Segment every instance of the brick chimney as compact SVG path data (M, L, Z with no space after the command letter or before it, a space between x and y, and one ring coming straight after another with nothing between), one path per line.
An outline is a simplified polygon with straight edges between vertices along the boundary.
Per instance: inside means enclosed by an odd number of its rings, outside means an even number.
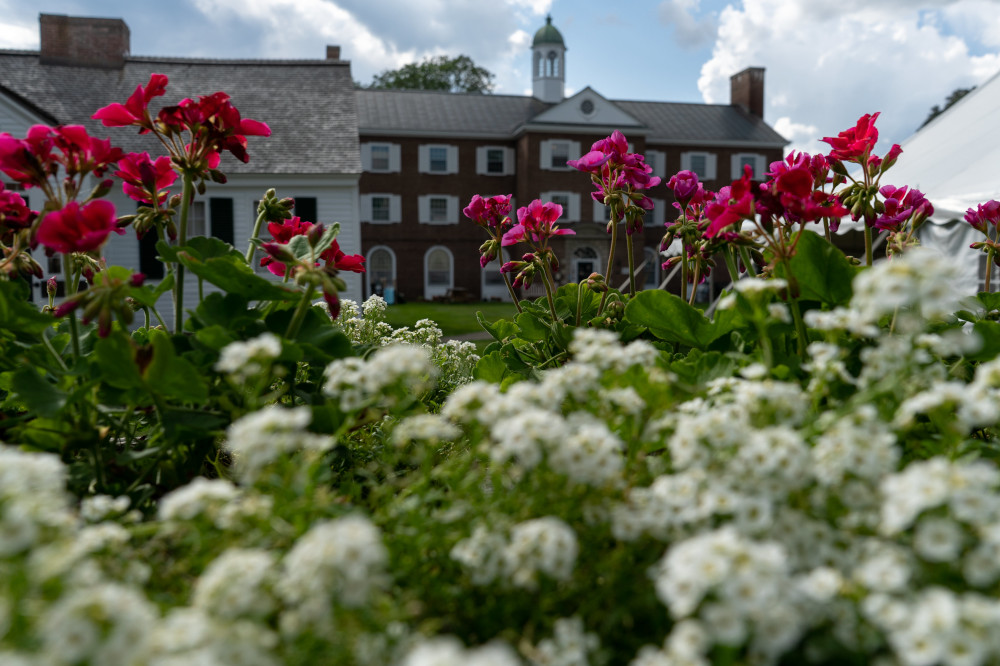
M765 69L760 67L749 67L731 76L731 105L739 106L751 114L763 119L764 109L764 75Z
M326 60L340 60L341 49L339 45L327 45L326 50Z
M42 64L61 65L115 69L123 67L125 58L130 52L130 33L128 27L122 19L114 19L44 14L40 14L41 42L40 60Z

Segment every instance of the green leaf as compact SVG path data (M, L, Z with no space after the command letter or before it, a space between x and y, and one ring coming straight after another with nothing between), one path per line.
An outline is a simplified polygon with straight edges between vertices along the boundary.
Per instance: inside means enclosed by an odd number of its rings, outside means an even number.
M307 361L316 361L324 363L353 355L351 340L336 326L332 322L329 316L320 307L314 306L307 311L294 340L308 355ZM282 338L294 313L294 309L286 309L270 314L265 322L268 329Z
M860 269L850 264L843 252L831 244L823 237L809 230L803 232L798 243L795 256L790 260L791 271L798 283L800 300L817 301L833 306L848 304L852 295L852 280ZM783 267L779 264L776 270L777 276L787 278Z
M680 343L698 349L706 349L713 341L731 330L727 325L718 325L706 318L702 312L675 295L663 290L649 290L638 293L626 306L625 315L629 322L645 326L657 337L663 340Z
M121 389L138 389L143 388L143 381L135 360L135 350L131 342L125 335L118 331L114 331L108 337L98 340L94 347L94 354L97 360L96 364L102 380L110 386Z
M298 260L308 263L310 258L314 252L317 258L332 245L340 231L340 223L332 223L326 227L323 234L314 249L309 245L308 236L302 235L293 237L286 246Z
M23 366L13 374L11 388L29 409L43 417L53 417L65 406L67 395L46 379L33 366Z
M235 331L257 321L257 315L248 309L248 302L246 298L235 294L225 294L214 292L205 297L193 313L193 318L204 327L219 326L230 331Z
M473 371L473 378L500 384L507 371L507 367L502 356L499 352L493 352L481 357Z
M521 337L525 339L538 342L546 340L550 334L551 330L547 322L533 313L524 312L517 315L515 319L520 330Z
M670 363L670 370L675 373L680 381L694 387L701 386L714 379L731 376L738 366L735 360L719 352L714 351L705 353L698 350L692 350L686 358Z
M154 307L161 296L172 289L174 284L175 279L174 272L169 272L166 277L153 287L146 285L130 288L129 293L132 297L142 305L149 307Z
M2 328L11 332L32 335L37 335L53 325L54 320L52 315L40 311L38 307L28 300L30 296L27 283L20 280L12 281L0 280L0 320Z
M143 373L143 379L149 390L165 397L198 404L206 402L208 398L208 387L201 375L190 362L176 354L171 338L166 332L156 329L149 332L153 351L151 360Z
M974 354L966 355L970 360L979 361L987 361L996 358L1000 353L1000 323L989 321L978 321L973 326L973 331L982 340L982 345L979 351Z
M212 325L196 331L194 335L198 342L215 351L219 351L237 339L225 328L219 325Z
M226 244L218 240L219 244L232 250L220 256L200 257L198 252L192 252L186 249L180 249L176 255L178 261L196 275L221 288L228 293L238 295L250 300L262 300L293 301L301 298L301 292L281 286L255 274L241 255Z
M501 319L493 323L489 322L485 317L481 311L476 313L477 320L483 328L496 340L502 342L510 337L518 334L519 330L517 325L512 321Z
M1000 292L979 292L976 297L976 299L982 306L988 312L1000 310Z

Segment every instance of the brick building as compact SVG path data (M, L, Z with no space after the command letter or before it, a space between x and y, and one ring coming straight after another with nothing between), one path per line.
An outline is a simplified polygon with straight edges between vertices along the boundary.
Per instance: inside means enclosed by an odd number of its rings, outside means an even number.
M751 67L732 76L730 105L610 100L588 86L567 99L564 94L566 45L549 18L532 42L533 96L491 95L417 91L357 90L357 103L362 172L359 186L362 245L368 268L364 288L367 295L380 283L394 286L408 299L429 299L453 292L484 299L507 297L495 263L480 270L477 250L486 236L460 212L473 195L513 194L515 208L538 198L563 204L563 223L577 234L557 240L561 266L557 280L568 283L606 269L608 242L604 205L592 201L590 177L566 166L566 161L583 155L593 142L620 129L664 181L682 168L697 172L709 189L716 189L742 174L743 164L749 164L760 179L770 162L781 159L786 141L764 122L764 69ZM665 221L675 216L670 191L662 184L648 193L656 204L641 240L642 283L651 288L663 282L657 250ZM609 280L616 288L628 279L626 254L621 250Z

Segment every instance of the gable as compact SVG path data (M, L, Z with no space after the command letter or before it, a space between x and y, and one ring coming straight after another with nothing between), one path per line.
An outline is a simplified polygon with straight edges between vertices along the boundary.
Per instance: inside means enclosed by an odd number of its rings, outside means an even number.
M530 124L539 123L565 125L608 126L620 128L640 128L644 125L633 116L627 113L611 101L605 98L588 86L579 92L532 118Z
M8 133L16 137L25 137L30 126L38 124L51 124L50 120L41 116L12 96L0 89L0 133Z

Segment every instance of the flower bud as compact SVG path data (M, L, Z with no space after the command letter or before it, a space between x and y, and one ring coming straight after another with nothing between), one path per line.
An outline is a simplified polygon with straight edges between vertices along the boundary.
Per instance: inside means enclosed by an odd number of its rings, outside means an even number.
M293 263L297 261L295 255L288 249L286 245L273 242L260 244L260 248L277 261L284 263Z
M308 231L306 235L310 246L311 247L315 248L321 239L325 231L324 225L317 223L312 226Z
M58 286L58 282L55 276L49 278L47 282L47 295L54 296L57 292Z
M141 287L143 284L146 277L144 273L133 273L130 278L130 286L135 287Z

